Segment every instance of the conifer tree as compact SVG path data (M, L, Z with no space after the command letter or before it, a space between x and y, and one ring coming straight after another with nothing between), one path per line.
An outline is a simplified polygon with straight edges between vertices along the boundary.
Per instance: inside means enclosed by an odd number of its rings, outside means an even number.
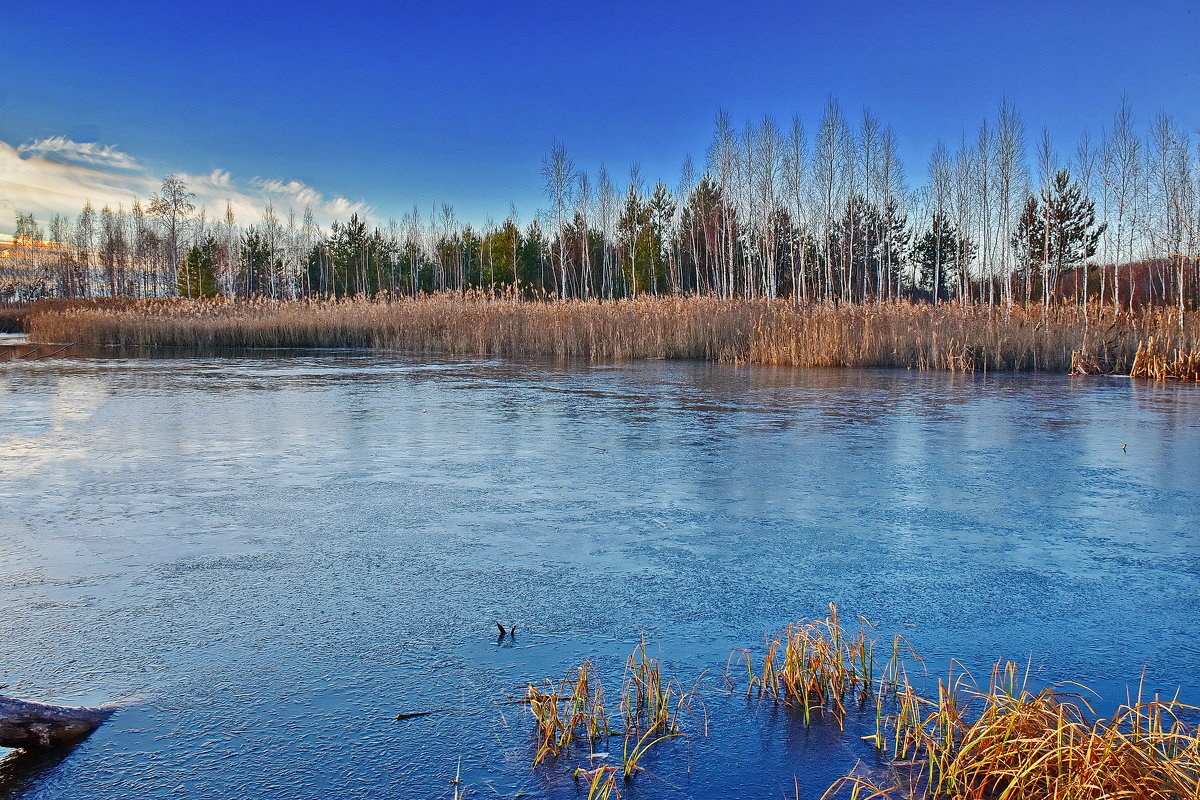
M1095 255L1099 239L1106 228L1105 224L1096 225L1094 201L1087 197L1078 183L1072 181L1070 171L1065 168L1057 171L1039 198L1029 196L1019 217L1013 243L1030 273L1031 280L1040 276L1041 299L1047 304L1059 277L1068 270L1082 267L1088 259ZM1034 279L1030 285L1038 285Z
M216 242L211 237L202 244L193 245L186 254L184 268L180 271L177 281L179 297L214 297L217 293L213 254L216 248Z
M917 288L930 293L931 299L948 300L952 288L959 285L961 269L973 258L975 251L974 244L959 232L947 214L935 212L930 229L919 238L913 247L913 257L919 271Z

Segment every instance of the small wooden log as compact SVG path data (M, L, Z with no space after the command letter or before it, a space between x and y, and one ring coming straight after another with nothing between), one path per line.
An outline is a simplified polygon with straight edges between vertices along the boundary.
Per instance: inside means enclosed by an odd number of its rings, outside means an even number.
M0 747L25 749L48 748L69 744L84 738L93 731L116 710L116 706L88 707L55 706L0 696Z

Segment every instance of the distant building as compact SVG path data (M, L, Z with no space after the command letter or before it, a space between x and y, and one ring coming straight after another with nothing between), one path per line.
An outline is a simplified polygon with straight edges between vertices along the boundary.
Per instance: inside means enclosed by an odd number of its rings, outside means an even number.
M41 255L53 255L62 252L65 244L54 241L33 239L32 237L22 236L14 237L0 233L0 260L33 257Z
M61 260L61 255L68 252L68 246L61 242L41 240L26 236L16 236L0 235L0 301L26 301L46 296L51 292L50 267Z

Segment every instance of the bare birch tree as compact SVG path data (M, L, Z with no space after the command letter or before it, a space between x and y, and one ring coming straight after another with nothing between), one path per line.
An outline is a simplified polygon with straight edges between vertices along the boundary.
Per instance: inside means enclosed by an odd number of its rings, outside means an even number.
M555 235L557 240L559 276L556 280L556 291L560 299L565 299L568 291L566 267L565 236L566 210L571 204L575 178L575 166L564 145L555 139L549 153L543 160L542 171L545 195L551 201Z
M147 210L150 215L156 217L164 231L165 241L170 268L170 274L167 281L168 285L176 285L179 275L179 262L180 240L189 219L196 209L194 202L195 196L180 177L174 174L169 174L163 180L159 193L152 195ZM188 286L189 293L192 287Z

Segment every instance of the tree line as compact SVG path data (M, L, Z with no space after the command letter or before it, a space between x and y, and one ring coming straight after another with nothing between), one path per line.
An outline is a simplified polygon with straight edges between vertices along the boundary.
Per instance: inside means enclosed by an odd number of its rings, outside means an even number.
M1168 114L1158 114L1140 134L1129 101L1124 99L1101 135L1083 134L1069 151L1060 151L1046 130L1031 139L1015 107L1007 101L955 144L936 143L921 179L912 186L900 161L895 132L867 108L853 118L831 97L812 132L797 116L785 127L768 117L738 128L727 112L719 112L702 168L687 156L676 182L647 184L636 165L619 181L602 166L594 176L576 167L564 144L554 143L540 170L547 205L523 226L514 210L500 224L461 222L450 205L375 225L356 215L322 229L310 208L281 214L269 204L254 222L236 220L231 209L211 220L180 178L168 175L157 194L126 209L84 207L76 219L55 215L44 229L31 214L18 214L14 245L0 264L0 299L181 296L272 297L396 296L439 291L519 291L536 297L602 299L674 293L860 303L898 298L959 299L990 304L1100 301L1121 308L1149 302L1194 309L1200 296L1200 149Z

